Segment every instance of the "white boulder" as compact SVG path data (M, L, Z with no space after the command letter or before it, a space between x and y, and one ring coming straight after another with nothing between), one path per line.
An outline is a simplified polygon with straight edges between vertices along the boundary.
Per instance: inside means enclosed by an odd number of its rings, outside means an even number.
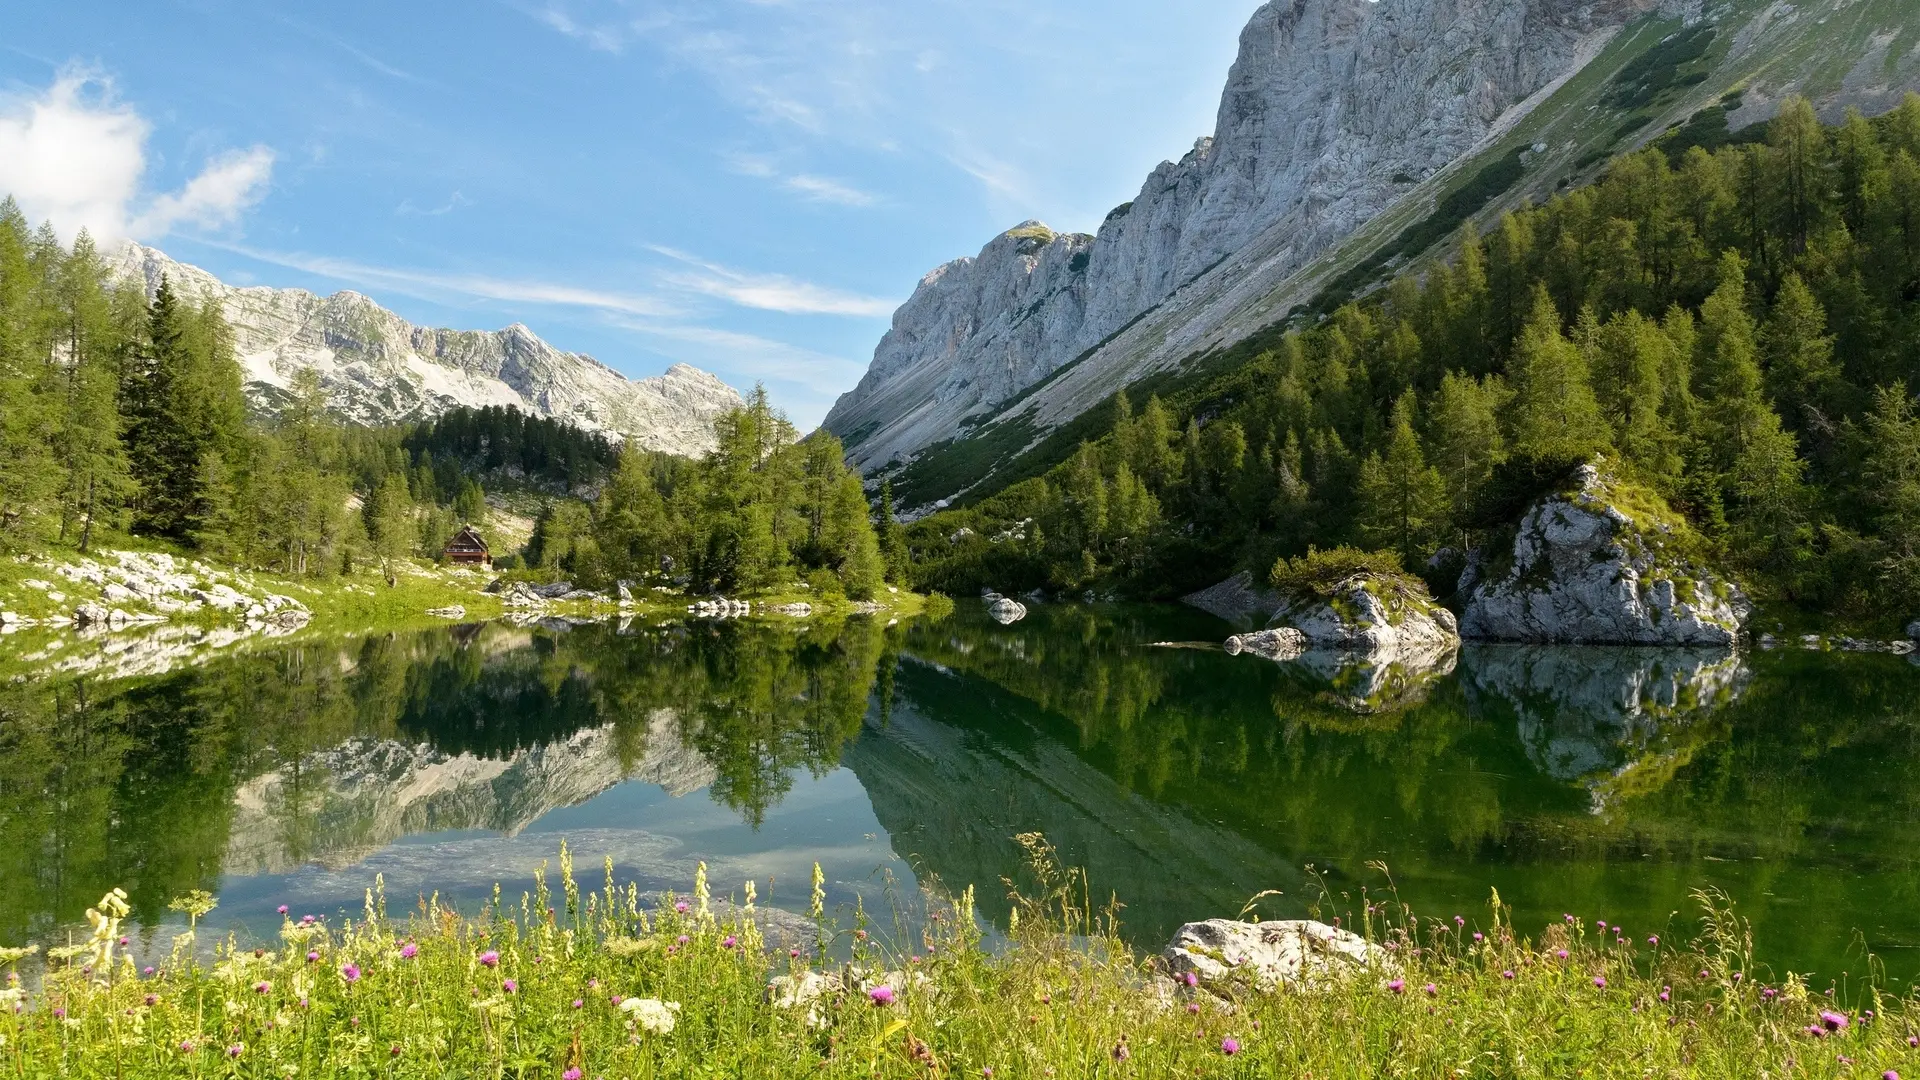
M1192 973L1202 985L1241 980L1266 990L1334 974L1375 967L1385 961L1385 950L1348 931L1311 920L1249 923L1222 918L1183 925L1160 956L1176 979Z

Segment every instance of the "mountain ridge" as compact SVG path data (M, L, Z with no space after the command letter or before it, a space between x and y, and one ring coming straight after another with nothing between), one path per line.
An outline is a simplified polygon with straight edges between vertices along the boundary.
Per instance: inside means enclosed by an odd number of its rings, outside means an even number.
M233 330L250 406L270 416L285 404L293 374L306 367L319 371L331 411L340 419L367 427L429 419L455 407L508 406L636 443L648 449L697 458L713 448L712 420L742 403L738 392L714 375L685 364L673 364L661 375L631 380L592 356L555 349L520 321L493 331L417 327L361 292L345 289L324 297L304 289L229 285L201 268L177 261L149 245L127 244L112 257L113 272L123 280L140 282L151 296L164 276L181 295L197 301L216 299Z
M1482 219L1595 173L1609 155L1639 145L1735 96L1725 121L1741 126L1765 120L1788 93L1808 92L1829 116L1850 104L1881 112L1920 81L1914 0L1819 3L1801 11L1757 0L1709 4L1671 0L1575 5L1556 0L1273 0L1251 18L1225 89L1215 134L1151 173L1137 198L1112 212L1095 236L1060 234L1030 221L930 274L898 313L862 383L837 402L825 425L848 441L850 458L872 477L891 477L903 506L923 508L968 491L1127 385L1176 372L1316 307L1317 297L1345 292L1448 247L1461 220ZM1697 27L1697 52L1667 57Z

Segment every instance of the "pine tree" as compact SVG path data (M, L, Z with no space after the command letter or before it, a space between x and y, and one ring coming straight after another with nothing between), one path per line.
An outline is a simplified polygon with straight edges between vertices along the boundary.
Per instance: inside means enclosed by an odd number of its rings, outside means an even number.
M1478 380L1460 373L1447 373L1429 409L1429 452L1426 457L1439 471L1451 497L1454 520L1464 520L1507 455L1506 441L1500 429L1499 416L1511 395L1499 376L1487 376Z
M369 538L371 554L380 564L384 579L390 588L397 584L399 564L414 547L416 536L412 501L402 474L394 473L384 478L366 505L366 530Z
M1511 431L1513 454L1539 460L1583 460L1610 448L1610 434L1591 384L1586 358L1562 333L1559 314L1544 287L1535 285L1531 312L1519 337L1508 373L1514 390Z
M121 422L118 407L118 366L110 300L104 288L105 272L90 238L83 230L64 266L59 285L60 312L63 324L63 394L58 449L64 473L61 497L61 540L74 536L82 553L90 550L99 518L111 518L132 487L120 439Z
M1427 464L1414 431L1411 396L1403 396L1394 408L1392 428L1385 455L1371 453L1361 467L1358 490L1360 535L1371 546L1395 550L1407 565L1416 565L1445 529L1449 514L1446 484L1440 472Z
M1865 473L1881 553L1878 565L1883 585L1889 589L1895 610L1912 610L1920 601L1920 417L1905 384L1899 381L1876 391L1874 408L1865 421L1866 440Z
M1827 316L1798 273L1786 274L1762 334L1768 385L1776 402L1799 402L1809 415L1799 417L1797 427L1823 426L1841 410L1841 373L1833 357L1834 339L1825 333Z

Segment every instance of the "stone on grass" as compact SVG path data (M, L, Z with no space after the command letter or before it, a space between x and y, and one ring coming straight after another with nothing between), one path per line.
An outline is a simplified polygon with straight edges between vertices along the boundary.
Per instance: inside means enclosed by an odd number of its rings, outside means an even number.
M1317 921L1301 920L1249 923L1221 918L1182 926L1161 955L1168 970L1177 979L1192 973L1201 985L1245 981L1262 990L1380 966L1386 959L1385 951L1352 933Z

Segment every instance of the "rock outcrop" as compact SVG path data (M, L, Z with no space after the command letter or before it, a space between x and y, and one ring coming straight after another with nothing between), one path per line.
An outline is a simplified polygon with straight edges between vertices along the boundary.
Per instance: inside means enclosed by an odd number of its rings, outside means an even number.
M417 328L358 292L344 291L325 298L303 290L229 286L203 270L174 261L156 249L130 244L120 251L115 269L120 276L156 291L163 275L183 297L217 300L235 333L235 350L244 368L248 398L257 410L271 415L288 401L292 376L303 368L318 371L332 411L344 421L373 427L430 418L456 406L507 406L634 441L649 450L698 457L713 447L712 422L742 402L737 392L713 375L678 363L659 376L632 381L589 356L557 350L519 323L494 332Z
M1203 985L1242 981L1264 990L1380 966L1386 958L1385 950L1348 931L1310 920L1250 923L1221 919L1183 925L1160 956L1176 979L1191 974Z
M1297 659L1307 650L1308 643L1304 634L1294 628L1277 628L1230 636L1224 643L1225 651L1230 655L1249 654L1271 660L1282 661Z
M1476 552L1461 580L1460 591L1466 598L1460 631L1470 639L1537 643L1734 646L1752 607L1736 583L1704 566L1689 554L1690 528L1652 493L1627 487L1605 472L1604 463L1581 466L1566 490L1543 497L1528 510L1518 527L1510 553Z
M1024 604L1007 597L992 594L986 597L988 616L1002 625L1010 625L1026 618L1028 610Z
M1365 572L1346 577L1319 595L1283 596L1272 621L1297 629L1312 647L1382 654L1451 649L1460 639L1454 614L1438 604L1416 580L1401 580Z

